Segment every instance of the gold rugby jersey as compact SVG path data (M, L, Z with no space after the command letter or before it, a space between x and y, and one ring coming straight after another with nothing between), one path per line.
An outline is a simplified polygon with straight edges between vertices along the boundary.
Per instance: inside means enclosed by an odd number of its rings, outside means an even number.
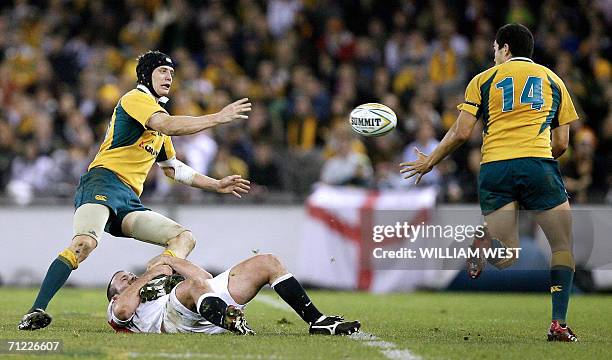
M122 97L115 108L104 139L96 156L87 170L97 167L102 167L112 171L140 197L144 182L150 169L156 161L163 161L175 157L175 151L170 137L159 132L146 127L147 121L155 112L168 112L159 105L151 94L139 89L133 89Z
M482 163L526 157L552 158L551 137L551 129L579 119L570 96L562 80L549 69L532 61L528 58L516 57L504 63L493 67L475 76L468 85L465 94L465 101L456 108L468 112L477 117L482 116L483 128Z

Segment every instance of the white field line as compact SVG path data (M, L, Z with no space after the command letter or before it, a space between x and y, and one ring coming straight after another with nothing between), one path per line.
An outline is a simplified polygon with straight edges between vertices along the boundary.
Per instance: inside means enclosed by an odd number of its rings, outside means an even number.
M181 353L151 352L129 352L128 355L129 358L144 358L149 359L154 358L177 359L248 359L277 359L277 356L270 356L250 355L246 354L242 355L238 354L230 355L207 353L197 353L191 352Z
M358 341L367 346L378 348L381 353L388 359L393 360L421 360L421 358L410 351L406 349L399 349L395 343L385 341L370 333L360 331L349 336L350 339ZM254 300L280 310L293 311L291 307L275 297L265 294L258 294L254 299Z
M273 359L279 359L275 356L271 356L267 355L266 356L256 355L229 355L202 353L195 353L191 352L181 353L169 353L161 352L157 353L149 352L151 353L143 352L130 352L127 356L131 359L143 358L148 359L260 359L264 360Z

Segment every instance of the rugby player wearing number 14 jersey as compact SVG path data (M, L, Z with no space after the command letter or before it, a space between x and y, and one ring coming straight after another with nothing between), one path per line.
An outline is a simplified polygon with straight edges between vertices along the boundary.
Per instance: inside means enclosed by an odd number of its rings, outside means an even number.
M509 23L498 30L494 44L495 66L475 76L467 86L464 102L458 106L460 113L457 120L434 151L428 156L416 149L418 160L400 164L407 178L417 175L417 182L438 163L468 139L478 118L483 119L483 138L481 168L478 182L480 206L485 218L485 236L474 239L473 248L516 248L519 244L517 223L519 205L528 210L537 210L536 220L548 239L552 254L550 267L552 307L552 321L548 334L548 341L577 341L577 337L566 325L566 316L573 279L574 265L571 231L571 216L569 203L556 159L565 152L569 141L569 123L578 119L572 100L562 80L549 69L531 61L534 44L533 35L524 25ZM468 275L475 279L480 275L486 264L482 256L468 259ZM509 267L517 258L503 259L488 259L491 264L499 268Z

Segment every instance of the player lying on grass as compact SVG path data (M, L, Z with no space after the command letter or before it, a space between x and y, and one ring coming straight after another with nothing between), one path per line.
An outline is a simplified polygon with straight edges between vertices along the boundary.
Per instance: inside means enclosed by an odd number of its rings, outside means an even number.
M547 237L552 253L550 268L551 281L552 319L548 334L548 341L577 341L577 337L565 324L574 271L570 205L556 159L564 153L569 144L569 125L578 118L569 93L562 80L549 69L532 61L534 39L529 29L519 24L507 24L498 30L493 46L495 66L475 76L467 86L464 102L458 106L460 114L439 145L429 156L417 150L417 161L402 163L401 173L406 173L406 179L417 175L417 182L436 165L469 138L478 118L482 116L483 126L482 160L478 182L480 207L485 218L485 237L474 239L473 248L515 248L519 247L518 228L518 207L537 211L536 220ZM468 275L474 279L480 276L487 262L481 256L468 259ZM513 258L486 259L498 268L506 268L517 260Z
M275 255L266 254L254 256L213 277L206 271L187 260L174 257L162 256L154 259L149 269L139 277L130 272L118 271L112 276L107 289L107 296L109 303L107 314L109 323L117 332L166 333L194 333L217 334L228 330L237 334L254 334L247 324L242 309L268 283L288 305L307 323L311 334L346 335L356 332L360 327L360 321L346 321L340 316L325 316L314 305L300 284ZM175 286L177 275L170 276L173 272L180 275L179 283Z
M52 318L45 310L53 297L69 277L97 246L103 231L119 237L128 237L165 247L165 254L185 258L195 246L195 240L189 230L174 221L143 206L139 198L146 178L154 163L161 166L166 176L180 183L200 189L230 194L238 197L249 191L249 182L238 175L234 175L218 180L200 174L176 158L176 154L170 136L176 136L193 134L216 125L247 117L244 113L252 109L246 98L228 105L217 113L195 117L187 116L170 116L165 108L173 79L175 65L169 56L157 51L150 51L139 57L136 69L138 86L122 96L114 110L105 138L96 156L81 179L74 200L76 210L73 219L73 236L71 244L50 265L35 301L18 326L19 330L34 330L48 326Z

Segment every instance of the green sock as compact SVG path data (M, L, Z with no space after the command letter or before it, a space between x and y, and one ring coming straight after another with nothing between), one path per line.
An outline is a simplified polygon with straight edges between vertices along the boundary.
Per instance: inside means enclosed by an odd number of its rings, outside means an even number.
M31 310L39 308L40 309L46 309L50 301L56 293L65 283L73 269L69 264L69 262L61 256L59 256L51 264L44 279L36 299Z
M565 324L570 294L572 289L572 285L574 272L571 267L557 265L552 267L550 271L551 277L551 283L552 313L552 320L557 320L561 324Z

